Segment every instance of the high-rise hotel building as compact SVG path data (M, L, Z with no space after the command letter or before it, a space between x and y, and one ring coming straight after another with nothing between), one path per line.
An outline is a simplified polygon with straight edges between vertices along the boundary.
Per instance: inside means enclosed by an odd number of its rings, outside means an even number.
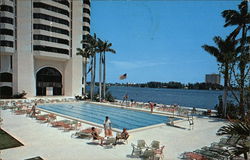
M0 0L0 98L4 98L25 91L29 97L35 96L56 95L72 96L81 94L82 90L83 60L81 56L76 55L76 48L82 48L81 41L84 35L89 34L90 30L90 0Z

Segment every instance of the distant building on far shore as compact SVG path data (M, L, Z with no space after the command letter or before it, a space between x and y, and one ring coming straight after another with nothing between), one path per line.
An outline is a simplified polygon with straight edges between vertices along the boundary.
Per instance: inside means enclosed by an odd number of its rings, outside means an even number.
M205 77L205 82L208 83L216 84L220 84L220 75L218 74L206 74Z

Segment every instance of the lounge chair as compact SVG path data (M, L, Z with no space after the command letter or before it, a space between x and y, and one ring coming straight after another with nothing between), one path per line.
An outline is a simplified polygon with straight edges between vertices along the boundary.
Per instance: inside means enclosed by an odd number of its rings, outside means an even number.
M140 157L143 159L150 160L154 160L154 154L155 156L154 151L155 150L150 149L146 149Z
M81 123L75 120L72 122L72 124L75 128L75 130L77 130L81 127Z
M45 123L48 122L49 116L49 114L43 114L45 115L40 115L36 116L36 119L40 121L41 122Z
M120 143L118 142L128 144L128 139L130 135L127 135L127 137L121 138L117 138L117 142ZM121 133L117 133L116 137L121 137Z
M64 126L63 124L64 130L64 131L77 130L79 129L77 128L81 126L81 123L77 121L70 121L70 122L65 124Z
M186 152L182 154L182 158L180 159L187 160L209 160L207 158L202 155L198 153L190 152Z
M142 155L142 149L146 149L148 146L146 144L145 140L138 140L137 143L137 145L136 145L132 143L131 145L133 148L131 155L131 156L135 156L138 157Z
M13 112L17 115L21 115L26 114L27 111L24 109L19 109L21 110L16 110Z
M91 135L92 132L91 127L89 128L87 128L74 133L70 136L73 138L92 138L92 133ZM102 129L98 129L96 128L98 134L100 134L102 131Z
M105 141L104 144L105 144L104 148L108 149L109 148L113 148L115 145L116 139L112 137L108 137Z
M225 147L223 148L228 147L229 147L229 148L233 146L237 146L235 145L239 143L239 137L233 136L234 137L226 138L221 138L219 142L215 142L210 145L212 146L221 147Z
M160 142L158 141L153 140L150 145L149 148L150 146L150 148L155 150L160 148Z
M78 138L87 138L85 137L90 138L92 137L91 132L92 132L91 128L86 128L88 129L84 129L74 133L70 136L73 138L73 137Z
M226 149L222 147L210 146L211 147L204 146L206 147L202 147L201 149L206 151L213 152L221 156L223 160L223 158L224 157L230 157L231 155L231 154L228 149ZM224 159L228 159L226 158L224 158Z
M70 120L63 120L59 121L55 121L50 123L52 126L53 127L63 128L65 124L69 124L70 122Z
M222 160L225 158L217 153L206 150L200 149L198 149L194 151L194 152L202 155L208 159L217 160Z
M154 150L154 160L157 160L155 159L159 160L163 160L164 156L163 154L163 150L165 146L161 146L163 147L159 147L161 148L159 149Z

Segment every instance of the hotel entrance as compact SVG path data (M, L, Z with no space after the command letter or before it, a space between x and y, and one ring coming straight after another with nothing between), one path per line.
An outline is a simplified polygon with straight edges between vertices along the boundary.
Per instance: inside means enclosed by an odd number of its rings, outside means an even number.
M45 67L37 72L36 77L36 88L37 96L49 96L58 95L62 95L62 76L60 72L56 69L51 67Z

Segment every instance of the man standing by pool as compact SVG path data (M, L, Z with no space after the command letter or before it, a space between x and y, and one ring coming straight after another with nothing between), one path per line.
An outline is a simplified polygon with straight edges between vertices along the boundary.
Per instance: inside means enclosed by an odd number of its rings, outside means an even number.
M150 106L151 113L153 113L154 106L156 106L156 104L149 101L148 102Z
M107 115L104 121L104 127L105 137L110 136L112 136L111 123L111 122L108 116Z

